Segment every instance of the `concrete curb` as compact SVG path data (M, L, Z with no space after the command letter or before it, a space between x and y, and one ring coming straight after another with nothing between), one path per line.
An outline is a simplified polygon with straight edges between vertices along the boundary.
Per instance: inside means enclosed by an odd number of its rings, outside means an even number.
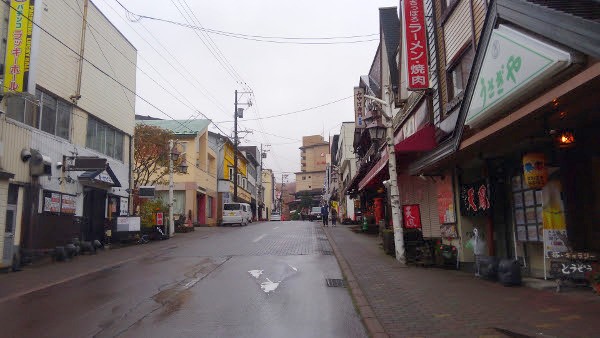
M378 319L358 283L349 265L341 253L333 238L329 233L329 230L323 227L325 233L328 239L340 266L343 275L348 285L352 297L367 331L370 337L387 338L391 337L386 332L383 326Z

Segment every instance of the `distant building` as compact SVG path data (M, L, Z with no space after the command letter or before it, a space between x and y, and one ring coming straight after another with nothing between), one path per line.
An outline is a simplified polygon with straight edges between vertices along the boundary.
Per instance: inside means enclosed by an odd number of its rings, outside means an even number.
M315 206L320 202L323 192L327 166L326 157L330 152L329 143L325 141L323 137L319 135L313 135L311 136L304 136L302 140L301 153L301 171L296 173L296 198L300 198L300 196L311 196L315 201Z

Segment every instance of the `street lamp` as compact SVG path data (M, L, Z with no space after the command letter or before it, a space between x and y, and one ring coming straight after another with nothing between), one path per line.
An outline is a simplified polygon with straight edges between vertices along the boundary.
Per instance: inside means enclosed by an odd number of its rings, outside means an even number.
M382 113L383 117L381 120L382 126L385 127L388 158L389 177L390 175L389 185L391 202L392 220L394 233L396 253L396 258L402 265L406 265L404 242L401 218L400 198L397 180L396 164L392 110L393 94L388 86L385 90L385 101L373 96L364 95L365 98L375 101L381 104L386 109ZM377 137L379 126L371 128ZM368 133L372 134L370 128Z

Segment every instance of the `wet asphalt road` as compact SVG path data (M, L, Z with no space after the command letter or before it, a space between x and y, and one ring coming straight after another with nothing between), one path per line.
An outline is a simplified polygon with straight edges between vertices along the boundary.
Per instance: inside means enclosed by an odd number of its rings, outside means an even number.
M0 309L0 329L4 337L368 337L353 304L348 290L342 287L328 287L325 279L341 279L342 275L324 232L316 222L262 222L243 227L219 228L210 229L209 235L197 240L181 242L167 251L17 298L3 303Z

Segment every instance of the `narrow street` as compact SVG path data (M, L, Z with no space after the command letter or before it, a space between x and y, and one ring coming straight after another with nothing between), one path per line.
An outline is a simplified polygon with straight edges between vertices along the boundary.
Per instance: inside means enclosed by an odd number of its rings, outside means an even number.
M323 229L317 222L262 222L243 227L211 228L199 233L177 235L190 237L171 241L176 244L157 254L134 260L124 264L2 302L0 306L2 337L274 337L367 337L366 332L354 307L349 293L345 287L328 287L325 279L341 279L342 275ZM124 248L123 254L134 248ZM76 260L87 260L87 256Z

